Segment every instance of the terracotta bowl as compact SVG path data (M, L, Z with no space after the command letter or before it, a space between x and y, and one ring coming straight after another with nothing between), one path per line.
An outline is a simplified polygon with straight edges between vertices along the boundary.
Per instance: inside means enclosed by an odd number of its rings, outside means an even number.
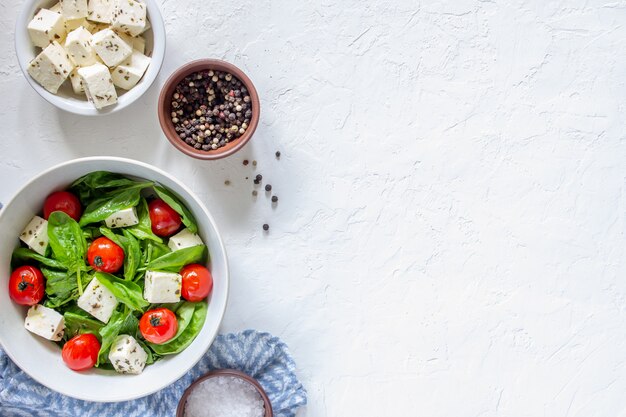
M161 90L158 107L159 122L166 137L178 150L192 157L205 160L219 159L232 155L244 146L251 139L259 122L260 110L260 101L256 90L252 82L246 74L234 65L224 61L212 59L200 59L189 63L176 70L169 78ZM171 120L171 101L176 87L187 75L203 70L215 70L227 72L239 79L247 89L251 99L252 107L252 117L248 127L242 136L220 148L207 151L195 149L179 137Z
M264 403L265 413L265 417L273 417L273 410L269 399L263 388L256 380L244 373L236 370L223 369L210 372L199 378L195 381L185 390L177 408L176 417L184 417L184 413L187 399L193 390L200 383L210 378L222 376L226 376L238 378L251 384L261 396Z

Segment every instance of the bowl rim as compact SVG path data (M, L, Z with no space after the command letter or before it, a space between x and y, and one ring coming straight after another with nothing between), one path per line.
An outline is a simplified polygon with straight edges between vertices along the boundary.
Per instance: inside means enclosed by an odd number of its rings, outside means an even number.
M260 119L261 107L259 96L255 86L245 72L233 64L224 60L209 58L204 58L191 61L179 67L171 74L163 85L159 94L157 111L160 125L165 136L172 145L183 153L194 158L204 160L212 160L224 158L234 154L241 149L250 141L256 130ZM174 127L169 117L170 110L169 101L174 89L186 75L199 71L209 69L215 69L228 72L238 78L248 90L251 100L253 114L245 133L235 141L224 147L208 151L197 150L186 143L175 134Z
M184 417L184 412L187 400L192 391L202 382L209 379L222 376L228 376L237 378L245 381L252 385L260 395L264 403L265 412L264 417L273 417L273 409L271 403L267 394L261 385L256 379L241 371L233 369L216 369L218 370L211 371L199 377L186 388L179 401L176 412L176 417Z
M154 0L142 0L146 5L153 34L153 44L151 62L139 85L125 92L122 98L128 96L127 100L118 101L115 105L98 110L85 100L88 105L84 107L76 104L65 98L49 92L40 85L28 74L27 69L30 59L21 52L25 44L32 46L26 26L31 19L30 11L34 5L36 9L47 0L27 0L22 3L16 22L14 32L14 47L19 66L28 84L44 99L53 106L70 113L86 116L105 116L121 110L129 106L143 96L148 89L153 85L161 69L165 55L167 42L164 21L158 5Z
M226 249L220 232L212 215L201 200L187 186L172 175L159 168L144 162L128 158L109 156L93 156L74 159L57 164L40 172L22 185L6 203L0 209L0 219L5 215L7 207L11 207L13 202L17 200L24 189L57 169L61 169L67 166L95 161L111 161L138 166L154 171L173 181L193 198L194 198L206 216L216 233L216 237L223 255L223 259L225 270L225 301L220 313L222 323L229 302L230 284L230 269ZM61 388L53 388L48 385L47 381L34 376L20 366L13 355L12 351L5 346L0 339L0 345L9 358L24 372L34 380L52 390L67 396L81 400L105 403L128 401L144 397L159 391L172 384L182 377L201 360L215 340L219 332L219 325L218 330L211 337L206 349L200 352L197 357L190 360L188 366L180 368L178 372L168 374L167 382L157 387L141 391L127 397L105 400L85 395L78 396Z

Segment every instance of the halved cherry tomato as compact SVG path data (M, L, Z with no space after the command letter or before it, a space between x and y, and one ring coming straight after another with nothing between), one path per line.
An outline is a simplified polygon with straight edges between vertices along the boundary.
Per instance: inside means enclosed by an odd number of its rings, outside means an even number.
M149 203L149 214L151 222L151 227L154 234L158 236L165 237L171 236L173 234L179 229L182 223L181 216L164 201L160 199L155 199Z
M82 212L82 208L79 199L72 193L65 191L58 191L60 192L55 192L49 195L45 201L43 209L44 213L44 218L48 219L51 213L55 211L62 211L72 218L77 221L79 220Z
M184 299L194 302L200 301L206 298L211 292L213 285L212 275L208 269L202 265L198 264L191 264L184 267L180 272L182 276L182 283L181 294Z
M67 341L62 349L62 357L67 366L71 369L77 371L83 371L91 368L96 365L99 351L101 346L97 338L92 334L80 334Z
M31 266L23 266L15 269L11 275L9 281L9 294L11 299L16 303L22 305L34 305L40 302L44 296L45 288L45 281L41 272L38 268Z
M89 264L97 271L109 273L115 273L122 268L124 261L124 252L122 248L106 237L100 237L92 242L88 250L87 255Z
M176 316L171 310L164 308L156 308L145 313L140 320L139 325L142 336L148 341L157 344L162 344L172 339L178 330L178 324Z

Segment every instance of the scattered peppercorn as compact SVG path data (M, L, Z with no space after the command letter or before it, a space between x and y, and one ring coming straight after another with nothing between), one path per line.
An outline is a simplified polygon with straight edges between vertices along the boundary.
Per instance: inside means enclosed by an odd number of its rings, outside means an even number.
M267 224L263 224L263 229L264 231L268 231L269 229L269 225Z
M272 196L271 201L274 203L278 202L278 197L276 196Z
M252 193L253 196L257 196L258 192L255 190L253 190Z
M275 155L277 159L278 158L279 159L281 155L281 152L280 151L276 151Z
M243 165L246 166L250 163L249 162L246 158L244 161L243 159Z
M270 184L266 184L268 185L265 185L265 191L269 192L270 190L271 192L272 186Z
M262 180L262 176L261 174L257 174L256 176L256 180L260 181Z
M252 164L254 165L252 166L257 166L257 161L255 160L253 160Z
M230 181L229 180L225 180L224 184L227 186L231 185L230 184Z
M195 149L207 151L218 149L237 139L243 135L248 127L252 114L252 106L248 90L240 80L231 74L222 71L204 70L188 75L177 85L171 101L171 119L179 138Z

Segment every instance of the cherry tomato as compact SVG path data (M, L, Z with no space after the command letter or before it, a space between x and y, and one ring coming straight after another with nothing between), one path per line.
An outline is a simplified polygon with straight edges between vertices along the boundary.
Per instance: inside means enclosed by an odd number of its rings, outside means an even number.
M149 214L153 233L158 236L165 237L171 236L173 234L180 228L182 221L180 215L161 199L157 199L149 202Z
M145 313L140 320L139 325L142 336L148 341L157 344L162 344L172 339L178 330L178 324L176 316L171 310L164 308L156 308Z
M87 255L89 264L97 271L109 273L115 273L122 268L124 261L124 252L122 248L106 237L100 237L92 242L88 250Z
M180 272L182 276L182 285L181 294L184 299L194 302L200 301L206 298L211 292L213 285L212 275L207 268L199 264L191 264L184 267Z
M14 270L9 279L9 294L11 299L16 303L22 305L34 305L40 302L44 296L45 288L45 283L44 278L41 272L38 268L31 266L22 266Z
M83 371L91 368L96 365L99 351L101 346L97 338L92 334L80 334L67 341L62 349L62 357L67 366L74 371Z
M79 220L82 212L82 208L79 199L72 193L65 191L58 191L60 192L55 192L49 195L45 201L43 209L45 219L48 219L51 213L55 211L62 211L72 218L77 221Z

